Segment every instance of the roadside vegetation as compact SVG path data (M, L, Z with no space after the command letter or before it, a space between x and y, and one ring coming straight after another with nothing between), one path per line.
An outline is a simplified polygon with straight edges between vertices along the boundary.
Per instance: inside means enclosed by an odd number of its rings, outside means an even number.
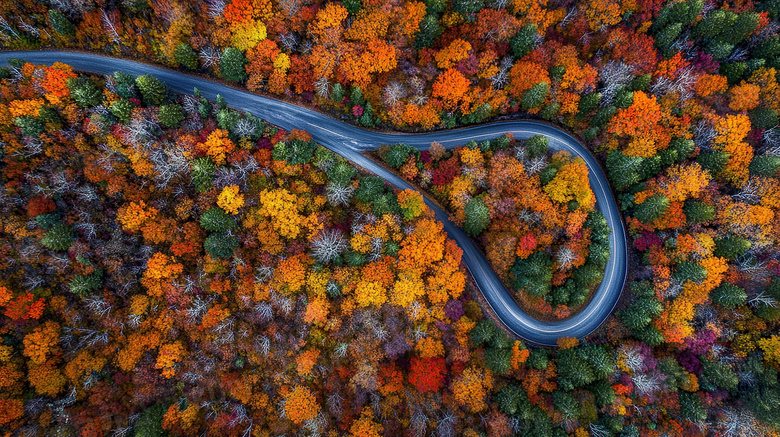
M518 305L534 317L546 320L564 319L577 312L588 300L601 281L606 263L609 258L609 229L605 219L595 207L595 197L589 185L587 167L583 161L564 152L553 153L548 150L548 139L540 134L523 141L505 135L479 143L474 141L450 151L434 142L428 150L420 152L404 144L385 145L378 149L377 156L404 178L420 187L449 210L452 220L476 240L507 288L512 290Z

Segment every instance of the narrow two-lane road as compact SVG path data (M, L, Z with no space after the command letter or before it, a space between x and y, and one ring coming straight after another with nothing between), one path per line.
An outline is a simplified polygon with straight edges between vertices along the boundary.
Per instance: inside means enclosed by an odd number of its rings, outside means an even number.
M377 149L379 145L404 142L424 151L434 140L449 148L464 144L471 140L479 141L510 133L516 138L524 139L540 133L550 138L550 149L565 150L582 158L588 166L591 184L597 199L596 205L606 218L611 231L610 240L610 257L605 270L604 279L588 305L575 316L560 322L545 322L534 319L521 310L471 239L448 219L448 215L426 198L426 203L432 208L450 236L463 248L463 260L489 305L503 324L522 339L541 345L554 346L559 337L584 337L597 329L611 313L619 299L626 280L627 260L625 229L605 175L594 156L577 140L562 130L535 121L510 121L424 134L379 133L358 128L297 105L241 91L210 80L130 61L92 54L58 51L0 52L0 65L6 65L8 59L20 58L36 64L50 64L60 61L71 65L77 70L105 74L121 71L135 75L149 74L156 76L177 92L190 93L197 87L204 96L213 100L219 93L233 108L251 113L287 130L295 128L305 130L312 134L313 139L399 188L413 188L405 181L363 156L360 152Z

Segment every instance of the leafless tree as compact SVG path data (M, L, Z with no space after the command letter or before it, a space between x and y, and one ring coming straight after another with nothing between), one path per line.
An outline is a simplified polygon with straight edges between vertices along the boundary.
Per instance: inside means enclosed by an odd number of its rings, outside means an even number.
M709 121L702 119L697 125L694 131L694 142L696 146L705 149L709 149L711 142L716 136L716 132L713 125Z
M404 87L401 83L397 81L393 81L385 86L383 95L384 101L387 106L391 106L396 103L403 99L406 95L406 91Z
M334 260L347 249L348 243L342 232L338 230L329 229L319 233L316 239L313 240L311 244L312 248L312 253L315 259L322 263L328 263Z
M758 292L748 300L748 304L753 307L766 306L776 308L778 304L777 300L772 296L767 294L766 290L761 290L763 291Z
M328 396L326 402L329 410L331 414L338 419L343 414L343 409L340 403L344 400L337 391L336 392Z
M619 352L623 354L625 358L625 365L635 373L639 372L643 369L644 365L644 361L638 349L634 346L629 346L623 345L619 348Z
M578 13L578 8L574 5L571 10L567 11L567 13L563 19L561 20L560 25L564 28L566 27L568 23L572 22L576 17Z
M114 307L106 302L102 298L94 297L88 297L83 299L87 309L99 318L103 318L108 316L113 308Z
M424 105L427 101L427 97L424 92L425 84L424 80L420 78L415 76L409 80L410 90L409 94L413 96L410 101L412 104L419 105Z
M326 197L331 205L336 206L342 205L344 206L348 205L355 190L355 188L350 185L341 185L330 182L326 187Z
M632 380L638 392L642 394L650 394L655 392L659 390L661 386L660 381L657 375L653 374L648 374L640 373L632 376Z
M446 410L442 413L442 417L438 421L436 432L437 437L454 437L455 433L455 426L457 422L457 416L450 410Z
M278 3L279 8L283 10L287 14L288 18L294 16L298 11L300 7L300 0L279 0Z
M121 42L118 31L114 23L112 18L108 15L104 8L101 12L101 22L105 31L113 43L120 44Z
M536 157L538 158L533 158L525 164L526 170L529 174L536 174L542 171L547 165L547 161L545 157Z
M221 57L221 53L216 49L210 46L205 46L200 49L199 54L202 64L206 68L214 65L218 65L220 61Z
M18 33L16 31L8 22L3 16L0 16L0 29L4 30L8 32L13 35L14 38L18 38L20 37Z
M35 27L25 22L23 18L19 17L20 24L19 27L26 32L36 37L38 37L40 34L39 30Z
M325 99L330 96L330 83L327 78L323 77L315 81L315 92L318 97Z
M335 349L335 353L336 357L340 358L346 355L347 349L348 351L349 344L345 342L341 342Z
M559 269L562 270L568 269L572 264L576 258L576 254L570 249L566 247L561 247L557 252L556 256L556 260L559 265Z
M224 0L207 0L208 10L208 15L212 17L217 17L222 15L224 8L226 4Z
M722 431L724 437L757 437L763 435L764 431L751 412L745 409L737 410L733 408L727 408L718 422L718 429Z
M776 127L770 128L772 129L765 130L762 139L763 145L765 149L767 154L770 154L774 156L780 156L780 128Z
M250 137L256 134L257 130L257 125L251 120L243 118L237 122L233 132L240 137Z
M601 91L602 95L601 106L607 106L611 104L618 90L623 86L629 83L633 78L633 68L630 66L621 62L609 61L599 73L600 79L603 84Z
M603 425L599 425L592 422L589 424L590 432L591 437L607 437L611 435L611 434Z
M282 46L289 51L295 51L299 43L298 39L296 37L292 32L287 32L289 33L284 33L279 36Z

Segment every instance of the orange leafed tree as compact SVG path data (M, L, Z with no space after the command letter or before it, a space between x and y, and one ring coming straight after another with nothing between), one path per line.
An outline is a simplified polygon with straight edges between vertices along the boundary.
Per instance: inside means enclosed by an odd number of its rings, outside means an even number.
M619 109L610 124L609 132L619 135L639 136L645 133L650 132L661 119L660 105L657 102L655 96L649 96L645 93L637 90L634 94L633 104L628 108L624 109Z
M759 100L760 86L753 84L743 82L738 86L732 87L729 93L730 97L729 107L734 111L741 112L751 110L758 106Z
M303 219L298 213L298 207L297 196L284 189L265 190L260 193L260 202L262 206L258 211L260 215L271 219L273 226L282 237L293 239L298 237Z
M458 62L467 57L472 48L470 43L460 38L459 38L452 41L449 45L438 52L435 57L438 67L444 69L448 69L454 66Z
M429 103L417 105L408 102L403 108L402 121L410 126L418 126L424 129L429 129L436 126L440 123L440 116L433 106Z
M22 399L14 399L0 398L0 426L5 425L23 416L24 412L24 403Z
M444 244L447 236L443 232L443 227L442 223L428 218L423 218L418 221L413 232L402 241L399 253L399 269L415 269L424 268L433 263L442 259L444 252Z
M155 367L158 369L162 369L162 375L167 378L171 378L175 373L174 367L177 362L182 361L182 359L186 354L186 350L180 341L173 343L167 344L160 347Z
M353 422L350 428L350 435L356 437L380 437L383 430L382 425L375 422L373 413L371 407L364 407L361 414L361 417Z
M529 61L519 61L514 65L510 71L510 76L509 83L507 87L508 92L511 97L517 100L522 99L524 93L535 85L541 82L551 83L547 69L535 62Z
M235 144L228 137L228 132L221 129L216 129L211 133L210 133L205 142L196 144L196 150L203 154L211 157L217 165L221 165L225 164L227 156L235 150Z
M715 144L729 155L729 159L723 169L723 176L735 186L740 187L747 181L748 175L748 167L753 157L753 148L743 141L751 127L750 120L746 115L739 114L737 115L729 115L716 121L714 125L716 131Z
M299 425L315 417L320 409L320 405L315 397L308 388L301 386L296 386L290 394L286 398L284 406L284 411L287 418L297 425Z
M441 100L444 108L448 110L454 110L458 107L468 91L471 85L469 80L458 70L451 68L439 75L433 86L433 97Z
M590 26L591 30L596 31L609 26L615 25L621 21L622 15L621 2L613 0L588 0L581 5Z
M30 359L30 363L34 365L41 365L46 361L47 356L51 355L56 347L59 340L60 328L58 324L52 321L49 321L33 330L30 334L26 335L23 342L24 346L24 355Z
M170 283L181 274L183 270L183 265L175 262L174 258L168 256L158 251L147 261L147 265L141 283L147 289L149 296L162 297L173 285Z
M52 66L45 69L45 74L44 79L41 85L47 92L46 97L49 102L55 105L61 103L61 99L70 95L70 91L67 85L68 79L77 77L71 66L62 63L55 62Z
M457 402L473 413L477 413L485 410L487 406L485 399L493 385L493 377L490 370L473 366L466 369L452 384L452 390Z
M234 0L223 7L223 15L226 21L231 24L236 23L241 23L246 22L252 19L253 9L252 4L252 0Z
M699 77L694 87L695 90L698 95L703 97L707 97L714 94L719 94L727 90L728 86L727 78L725 76L705 74Z
M667 198L671 201L683 201L691 197L696 197L702 189L710 183L711 177L708 171L702 169L698 163L690 164L692 165L672 167L667 170L667 174L664 181L666 186L664 192Z

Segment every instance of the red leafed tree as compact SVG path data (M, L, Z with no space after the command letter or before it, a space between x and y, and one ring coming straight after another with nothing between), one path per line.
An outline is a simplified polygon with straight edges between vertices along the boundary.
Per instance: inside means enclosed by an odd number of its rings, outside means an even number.
M410 383L414 385L419 392L424 392L431 391L436 392L443 386L445 377L447 373L446 365L444 358L422 358L414 357L411 361L411 367L408 379Z
M51 198L40 195L31 199L29 203L27 204L26 209L29 217L33 218L41 214L44 214L52 212L57 208L54 202Z
M13 320L17 321L33 319L38 319L43 314L44 304L44 299L40 298L36 300L32 294L28 292L19 296L15 299L9 302L6 306L5 315Z

